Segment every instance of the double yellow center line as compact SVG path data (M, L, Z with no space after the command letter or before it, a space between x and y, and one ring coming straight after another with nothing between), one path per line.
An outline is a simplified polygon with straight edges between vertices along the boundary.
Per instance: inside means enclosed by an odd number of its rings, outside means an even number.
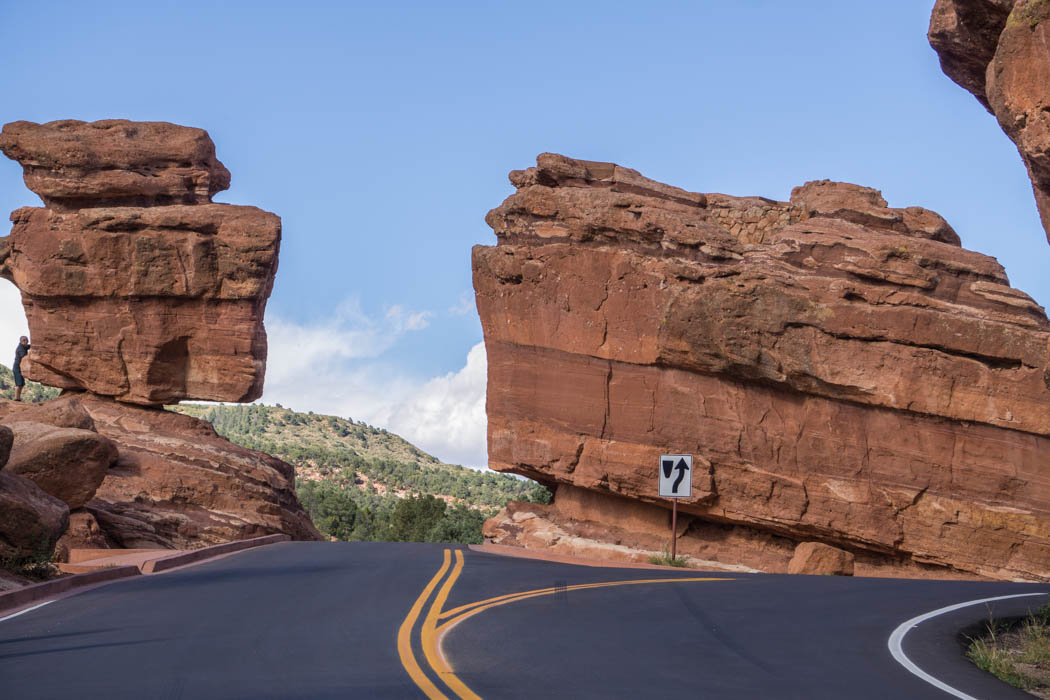
M420 645L427 665L452 695L463 700L482 700L479 696L467 687L455 674L441 652L440 645L444 634L465 619L491 608L531 598L564 592L616 586L730 580L726 578L674 578L646 579L593 583L538 589L503 595L460 606L447 611L442 610L465 565L462 550L454 550L455 565L452 564L453 550L445 549L443 553L443 564L418 597L400 627L398 634L398 651L402 664L414 682L430 700L450 700L449 696L433 682L417 661L412 648L412 634L424 607L439 584L444 581L429 607L419 632Z

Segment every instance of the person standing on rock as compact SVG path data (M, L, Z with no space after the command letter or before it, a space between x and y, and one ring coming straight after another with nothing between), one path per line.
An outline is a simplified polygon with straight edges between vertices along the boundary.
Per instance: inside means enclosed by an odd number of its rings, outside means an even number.
M27 354L30 348L29 340L27 336L22 336L16 349L12 371L14 376L15 390L14 401L20 401L23 388L25 384L25 380L21 372L20 364L22 360Z

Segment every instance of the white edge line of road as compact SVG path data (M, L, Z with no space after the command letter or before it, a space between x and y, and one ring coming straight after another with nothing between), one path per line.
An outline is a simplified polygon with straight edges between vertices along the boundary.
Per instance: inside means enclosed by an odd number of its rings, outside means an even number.
M2 622L14 618L42 607L56 601L52 600L49 600L4 617L0 617L0 622Z
M1038 593L1018 594L986 598L965 602L945 607L919 615L900 624L889 637L888 648L894 659L910 672L941 690L963 700L979 700L979 699L951 687L922 670L907 657L902 648L903 639L909 631L923 622L937 616L970 606L1001 600L1023 597L1048 595L1044 592Z

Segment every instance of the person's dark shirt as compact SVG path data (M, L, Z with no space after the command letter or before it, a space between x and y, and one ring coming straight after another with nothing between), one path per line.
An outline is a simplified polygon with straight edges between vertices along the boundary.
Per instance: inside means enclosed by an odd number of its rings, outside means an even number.
M30 348L29 344L22 345L24 344L19 343L16 349L15 357L14 362L13 369L20 369L20 363L22 358L26 356Z

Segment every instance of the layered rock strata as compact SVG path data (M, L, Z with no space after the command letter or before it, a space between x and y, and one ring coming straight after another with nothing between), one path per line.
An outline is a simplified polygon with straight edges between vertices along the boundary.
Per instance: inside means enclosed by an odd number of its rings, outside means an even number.
M229 186L229 173L216 158L213 144L205 131L168 124L112 120L90 123L68 120L39 125L27 122L8 123L0 134L0 150L23 165L25 184L45 201L45 208L24 207L12 213L12 235L0 240L0 275L14 282L21 291L33 345L25 375L50 386L80 390L141 404L163 404L185 399L251 401L261 396L267 348L262 316L276 271L281 230L279 217L253 207L211 203L211 196Z
M995 115L1002 129L1014 142L1028 170L1044 228L1050 240L1050 20L1050 0L937 0L933 11L928 35L930 43L939 55L942 69L951 79L970 92Z
M474 284L488 352L489 466L556 485L555 505L575 491L667 512L656 491L657 458L664 452L694 453L693 497L679 502L687 521L679 551L764 570L785 570L799 542L818 541L844 548L878 569L923 567L1003 578L1050 580L1050 484L1046 475L1050 445L1050 324L1041 306L1013 287L995 259L962 249L952 228L937 214L917 207L890 209L875 189L820 181L794 189L790 201L685 192L618 166L542 154L535 168L510 173L517 192L486 217L499 239L496 247L474 247ZM708 546L731 537L734 547Z

